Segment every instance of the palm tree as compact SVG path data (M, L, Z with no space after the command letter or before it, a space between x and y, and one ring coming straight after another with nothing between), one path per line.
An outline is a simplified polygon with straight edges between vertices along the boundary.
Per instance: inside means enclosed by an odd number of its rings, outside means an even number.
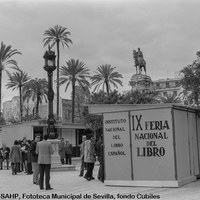
M73 59L70 59L67 63L66 61L67 66L62 66L60 70L60 74L61 76L59 79L59 84L61 85L66 84L65 88L65 92L66 91L71 83L72 87L72 123L74 123L75 101L75 87L76 85L80 86L80 88L84 89L85 87L89 87L89 83L87 80L88 77L89 79L89 70L85 65L82 61L81 63L77 58L77 60Z
M168 94L167 92L166 96L161 96L160 99L161 103L181 103L181 101L179 97L180 96L177 96L173 94Z
M72 45L72 40L67 37L71 34L69 31L66 30L68 29L59 25L57 25L55 26L50 28L44 32L44 34L45 38L43 39L44 45L45 46L50 45L50 49L51 48L56 45L57 49L57 119L59 119L59 71L60 53L60 43L63 47L66 46L69 48L69 45L67 44L71 43Z
M28 103L30 99L34 102L36 101L36 115L38 115L39 111L39 104L41 104L43 100L44 99L47 103L48 87L48 83L46 79L45 78L41 79L35 78L36 79L32 79L26 83L26 84L23 88L23 98L25 101L26 99Z
M7 73L9 82L6 84L7 88L12 88L12 90L19 89L20 103L20 122L22 121L23 107L22 93L22 89L23 87L27 82L30 78L27 73L22 71L22 70L18 68L20 67L11 67L16 70L16 71L11 74L10 72L6 71Z
M117 86L117 84L120 84L122 87L122 80L121 82L120 78L123 78L121 74L117 72L113 72L116 67L111 67L111 65L109 65L105 64L98 67L95 75L91 77L92 82L91 85L91 86L96 85L94 89L94 93L97 89L98 91L100 87L102 84L102 88L104 92L104 86L106 86L106 90L108 95L111 90L111 86L112 84L115 88L119 88Z
M15 55L18 54L22 55L21 54L17 49L12 49L12 46L10 45L6 46L3 42L1 42L0 53L0 114L1 112L1 105L2 101L1 103L2 91L2 72L6 67L7 66L17 66L17 62L11 58Z
M90 97L90 92L88 87L84 87L84 89L78 86L75 86L75 103L77 107L77 113L80 120L82 116L81 111L81 105L83 105L83 104L88 102Z

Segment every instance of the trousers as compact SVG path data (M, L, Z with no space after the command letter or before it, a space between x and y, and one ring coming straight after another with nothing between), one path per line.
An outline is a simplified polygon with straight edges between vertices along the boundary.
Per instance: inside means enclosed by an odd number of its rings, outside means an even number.
M44 173L45 175L45 183L46 189L49 188L50 188L50 174L51 164L39 164L39 171L40 175L39 184L40 188L44 188Z

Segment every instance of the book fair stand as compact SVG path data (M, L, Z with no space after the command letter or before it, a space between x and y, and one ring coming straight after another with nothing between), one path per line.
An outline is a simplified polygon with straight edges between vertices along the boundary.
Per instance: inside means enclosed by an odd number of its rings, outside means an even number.
M175 104L139 105L106 105L100 104L102 105L89 105L89 114L103 114L103 120L104 154L105 176L105 185L132 186L168 187L178 187L196 180L200 173L200 149L199 145L200 139L200 110L193 108Z

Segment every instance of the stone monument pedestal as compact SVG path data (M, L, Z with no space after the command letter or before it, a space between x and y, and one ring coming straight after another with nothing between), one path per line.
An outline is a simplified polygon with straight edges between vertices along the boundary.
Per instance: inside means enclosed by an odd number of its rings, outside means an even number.
M52 145L53 150L53 154L51 158L52 159L51 162L51 171L74 171L75 169L75 165L71 165L61 164L60 159L59 153L58 152L59 148L59 144L60 140L56 139L50 139L47 141L50 141Z
M142 73L138 74L134 74L131 78L130 82L129 82L132 88L132 91L139 90L141 92L148 92L153 91L153 80L152 82L151 77L145 74L141 74Z

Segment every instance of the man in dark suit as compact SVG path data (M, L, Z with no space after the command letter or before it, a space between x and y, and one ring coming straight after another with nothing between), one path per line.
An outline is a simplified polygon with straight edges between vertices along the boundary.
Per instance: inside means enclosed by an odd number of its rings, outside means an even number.
M40 135L36 135L34 142L33 140L30 147L31 159L32 164L33 176L33 184L39 185L39 171L38 158L38 154L36 154L36 146L37 144L40 140Z
M50 178L51 160L51 156L53 153L53 151L51 143L48 140L47 142L48 136L48 134L44 134L43 141L38 142L36 148L36 152L38 155L39 172L40 174L39 185L41 190L44 189L44 172L45 174L45 180L46 190L50 190L53 189L50 185Z

